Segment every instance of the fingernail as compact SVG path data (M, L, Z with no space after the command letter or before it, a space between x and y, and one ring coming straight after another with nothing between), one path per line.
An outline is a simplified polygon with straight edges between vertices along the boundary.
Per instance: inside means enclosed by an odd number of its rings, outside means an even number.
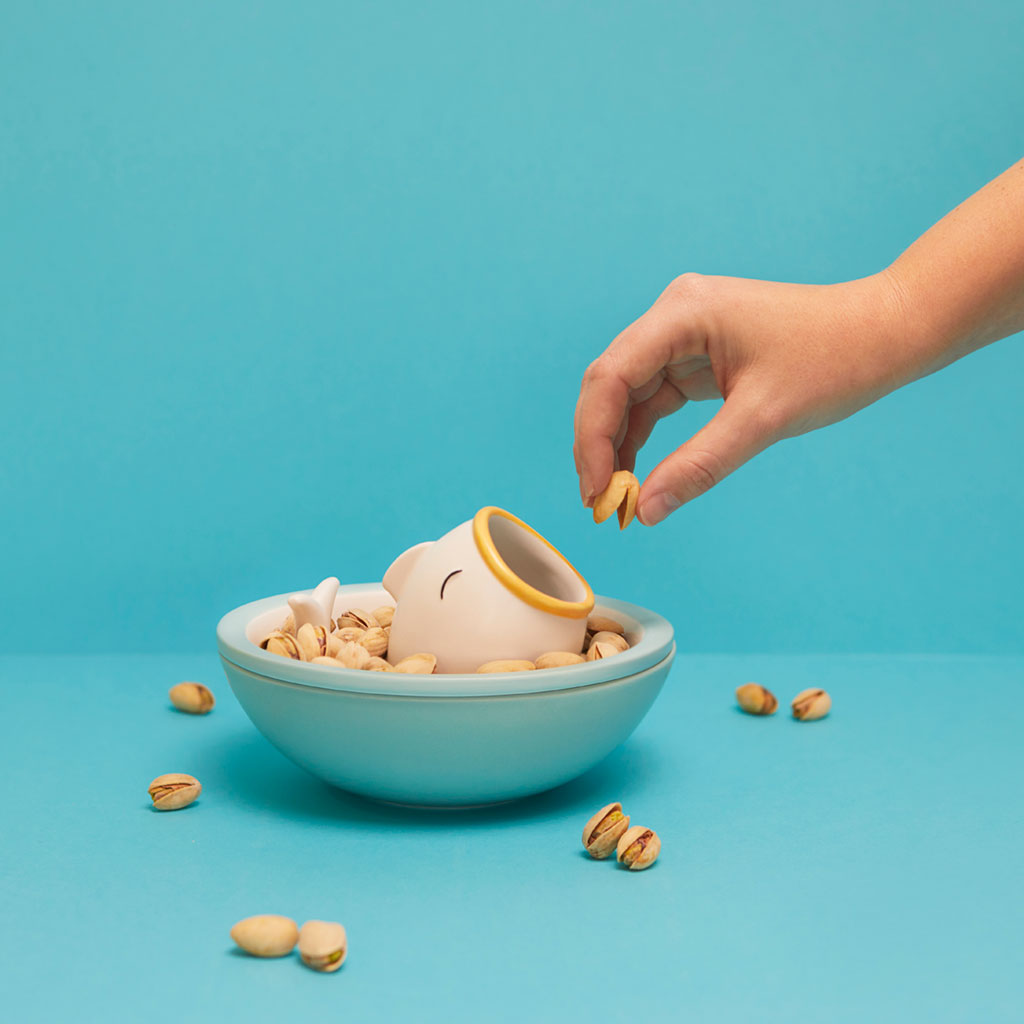
M588 473L584 472L581 479L582 485L582 498L584 506L588 507L594 496L592 483Z
M655 494L644 502L639 511L639 516L644 525L653 526L660 522L674 511L680 507L681 503L676 496L668 492L663 492Z

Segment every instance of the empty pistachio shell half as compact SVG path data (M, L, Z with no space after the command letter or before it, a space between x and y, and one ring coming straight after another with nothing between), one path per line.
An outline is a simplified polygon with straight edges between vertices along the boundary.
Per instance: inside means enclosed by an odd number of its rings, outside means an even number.
M369 671L376 671L393 672L397 670L393 666L383 658L378 656L371 656L363 668Z
M286 618L283 625L281 627L281 631L286 633L293 634L296 632L296 621L293 613L289 613Z
M593 518L596 523L601 523L617 511L620 529L624 529L633 520L640 487L639 482L633 473L625 470L620 470L613 473L607 487L594 499L593 510Z
M629 816L623 814L621 803L615 802L607 805L593 815L584 827L582 835L583 846L593 859L604 859L615 851L619 840L629 827Z
M623 636L625 632L624 626L616 620L608 617L593 615L589 617L587 624L587 632L594 634L602 632L612 632Z
M347 938L345 928L340 923L313 920L305 922L298 935L299 954L303 962L312 969L324 972L333 972L342 966L347 953Z
M610 644L599 642L591 644L587 651L586 660L591 661L611 657L622 652L619 648Z
M396 663L394 667L397 672L415 674L433 674L436 670L437 660L434 655L427 653L418 653L407 656Z
M480 673L513 672L534 670L537 667L533 661L522 659L497 659L485 663L479 666L475 672Z
M642 826L634 826L626 831L618 841L616 853L618 862L624 865L631 870L642 870L654 863L660 852L661 841L655 832Z
M598 642L607 644L616 648L620 653L630 648L629 643L623 635L610 631L600 631L594 635L590 642L590 646Z
M174 707L182 711L193 714L206 714L214 707L215 701L213 694L207 687L200 683L194 682L182 682L170 688L169 697Z
M794 698L791 705L793 718L802 721L811 721L823 718L829 713L831 706L831 698L825 690L818 688L811 688L803 691Z
M348 609L337 621L338 628L355 627L365 630L380 625L372 613L359 609Z
M202 787L197 778L183 773L169 773L156 778L149 784L148 791L156 810L167 811L179 809L192 804L201 795Z
M381 628L386 627L391 625L394 613L394 606L382 606L373 610L371 614Z
M744 711L753 715L769 715L774 714L778 706L778 702L775 696L767 688L755 683L746 683L737 688L735 694L738 705Z
M296 640L304 656L304 660L311 660L316 657L328 656L328 630L323 626L317 626L310 623L306 623L300 627L296 635Z
M298 927L292 919L279 915L256 915L237 922L230 930L231 937L241 949L252 955L260 957L282 957L291 952L299 938Z
M548 652L541 655L535 660L535 665L538 670L561 667L583 663L585 659L583 655L570 652L555 651L557 652Z

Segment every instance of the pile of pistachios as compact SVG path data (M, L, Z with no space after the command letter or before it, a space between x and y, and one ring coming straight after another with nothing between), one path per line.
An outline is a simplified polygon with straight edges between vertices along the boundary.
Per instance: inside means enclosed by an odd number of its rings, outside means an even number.
M793 718L799 721L814 721L825 717L831 709L831 696L822 688L807 688L795 696L791 703L791 713ZM736 689L737 704L746 713L759 716L770 716L778 709L778 700L772 692L760 684L751 682L742 685Z
M317 664L363 670L420 674L437 673L437 658L431 653L416 653L394 662L387 660L394 606L382 606L371 611L355 608L346 611L326 627L306 623L296 629L294 616L290 613L280 627L269 633L259 646L268 652L285 658ZM503 659L486 662L477 668L478 673L528 671L555 668L611 657L631 648L624 626L615 619L596 615L589 618L582 652L556 651L543 653L534 660Z

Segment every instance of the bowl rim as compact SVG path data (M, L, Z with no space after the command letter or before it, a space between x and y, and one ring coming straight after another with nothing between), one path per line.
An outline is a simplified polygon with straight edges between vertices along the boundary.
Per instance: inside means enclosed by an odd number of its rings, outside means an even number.
M674 632L670 623L658 614L628 602L597 595L591 615L607 614L621 621L628 632L643 632L638 642L628 650L609 658L564 667L524 672L494 673L451 673L427 675L369 671L294 661L266 652L247 638L248 625L258 616L280 608L283 618L289 610L286 600L294 591L243 604L222 616L216 630L218 651L225 660L269 679L340 692L419 697L490 696L551 692L588 686L633 675L662 661L673 647ZM365 595L393 601L379 582L340 585L337 595Z

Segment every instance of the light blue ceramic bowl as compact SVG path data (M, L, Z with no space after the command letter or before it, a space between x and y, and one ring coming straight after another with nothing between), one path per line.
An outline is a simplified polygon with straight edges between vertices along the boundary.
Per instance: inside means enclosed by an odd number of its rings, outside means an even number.
M632 647L614 657L558 669L513 673L422 675L358 671L293 661L262 651L257 644L287 616L286 594L238 607L222 619L217 630L218 646L229 683L248 716L269 741L298 765L344 790L387 801L424 806L467 806L503 801L543 791L576 777L600 761L631 734L655 700L667 676L675 651L672 627L664 618L637 606L599 596L595 611L622 621ZM342 586L334 608L375 607L392 601L378 583Z

